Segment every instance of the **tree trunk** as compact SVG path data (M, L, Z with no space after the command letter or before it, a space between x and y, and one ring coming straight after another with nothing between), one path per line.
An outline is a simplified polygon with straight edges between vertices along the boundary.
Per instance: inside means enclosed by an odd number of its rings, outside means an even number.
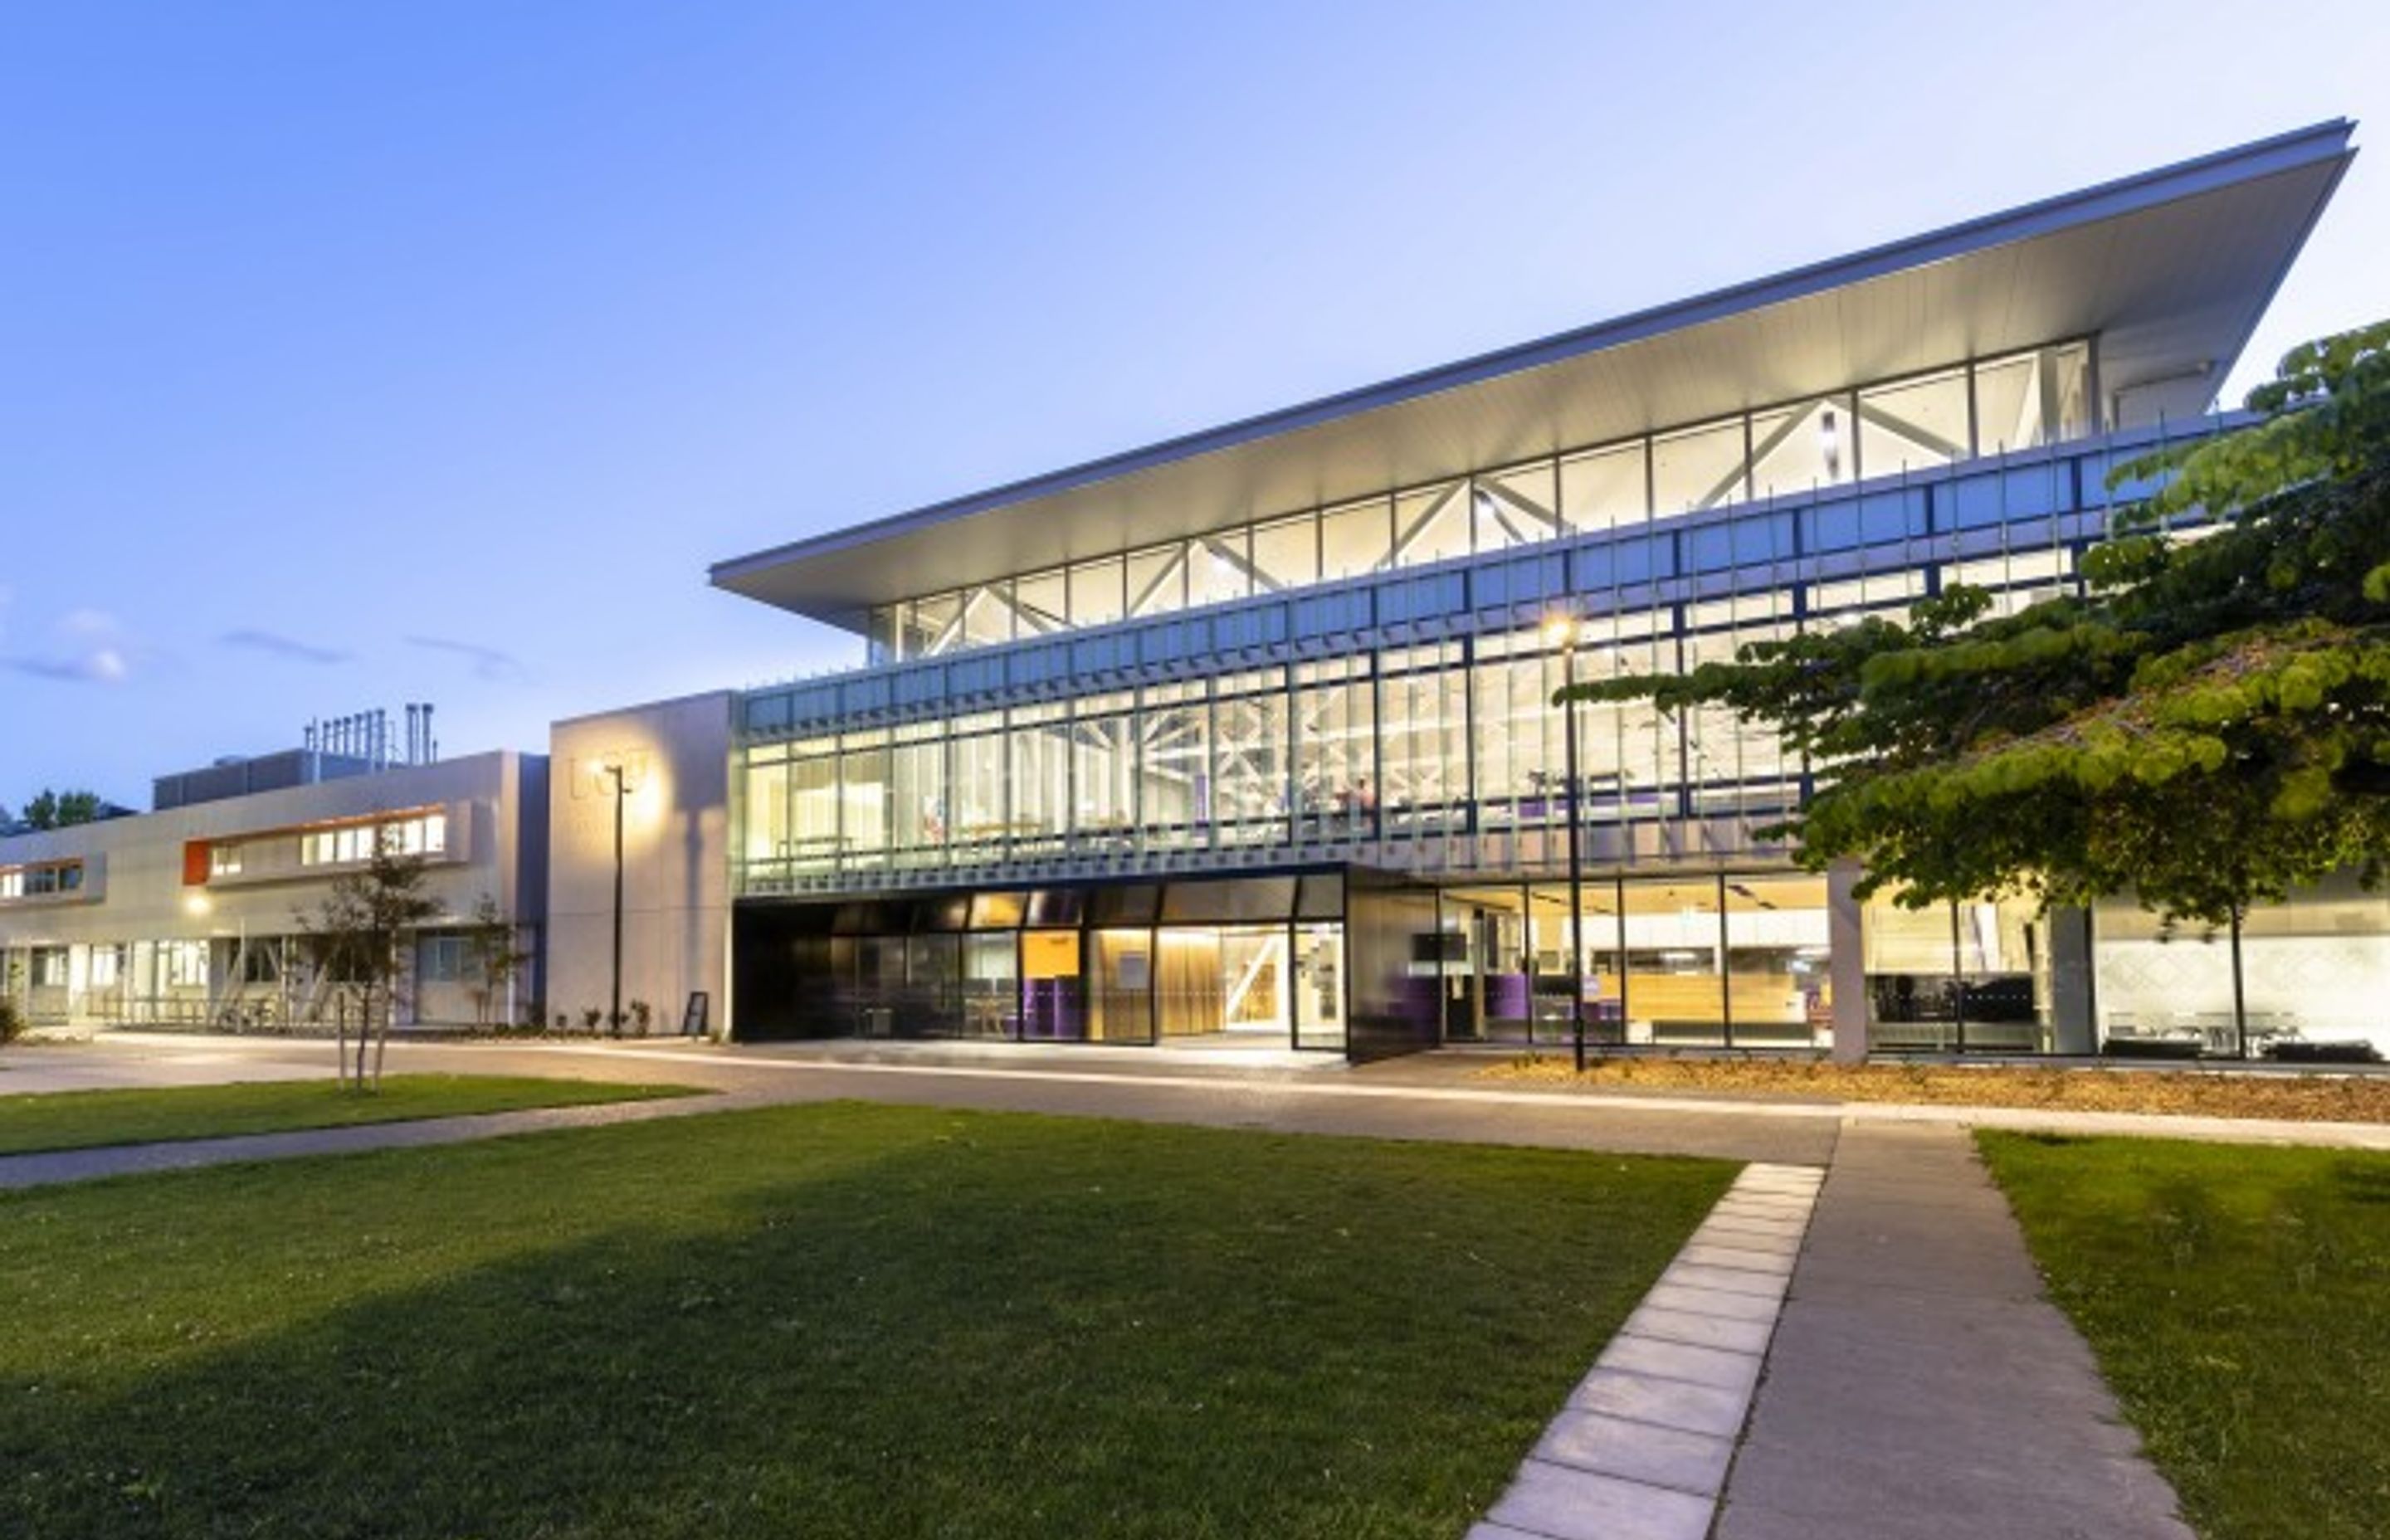
M349 1068L347 1044L345 1000L336 995L335 1002L336 1043L337 1046L336 1068L336 1080L339 1087L344 1091L349 1084Z
M376 1094L379 1093L392 1017L395 1014L397 998L394 988L387 995L377 1019L378 1029L373 1072L373 1086Z

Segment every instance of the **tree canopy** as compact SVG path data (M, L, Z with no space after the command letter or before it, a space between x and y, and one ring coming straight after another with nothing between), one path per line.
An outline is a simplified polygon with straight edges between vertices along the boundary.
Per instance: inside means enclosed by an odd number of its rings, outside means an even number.
M37 830L54 829L95 821L102 815L103 803L97 794L86 789L58 790L45 788L26 803L21 818L28 827Z
M1793 837L1807 866L1857 858L1869 891L1889 884L1913 905L2011 892L2069 905L2124 892L2169 917L2227 925L2253 905L2351 867L2375 881L2390 853L2390 321L2299 346L2246 402L2259 420L2119 466L2110 485L2163 481L2082 558L2080 590L2000 616L1985 590L1957 585L1915 605L1905 622L1883 618L1744 646L1733 662L1578 687L1580 699L1652 699L1667 711L1717 704L1774 727L1819 774L1820 789L1771 835Z
M342 1081L379 1088L388 1034L407 978L405 947L420 926L444 913L443 904L426 892L427 868L422 856L400 853L386 825L376 829L374 849L366 867L336 876L315 909L295 914L310 960L325 980L363 985L365 1003L353 1073L347 1055L345 1016L341 1016L340 1074Z

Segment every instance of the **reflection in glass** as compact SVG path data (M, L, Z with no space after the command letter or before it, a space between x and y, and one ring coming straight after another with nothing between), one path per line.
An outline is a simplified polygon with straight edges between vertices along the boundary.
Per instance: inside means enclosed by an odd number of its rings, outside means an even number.
M963 1035L976 1037L1009 1037L1017 1035L1017 1012L1019 998L1018 955L1014 932L1008 930L992 933L971 933L965 938L963 976L961 983L962 1026Z
M1296 1015L1295 1044L1300 1048L1342 1048L1345 1043L1344 995L1344 928L1341 922L1299 924L1295 929L1293 982Z

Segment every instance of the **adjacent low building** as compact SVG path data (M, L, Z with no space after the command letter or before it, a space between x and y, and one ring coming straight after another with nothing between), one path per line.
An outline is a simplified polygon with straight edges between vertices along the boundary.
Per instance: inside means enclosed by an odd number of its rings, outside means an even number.
M159 778L155 812L0 838L0 989L32 1024L65 1027L151 1026L248 1031L315 1030L363 1019L358 986L313 965L302 919L317 912L335 878L364 869L379 841L424 862L424 892L441 907L408 945L401 1023L457 1026L512 1021L542 993L538 964L546 905L546 760L505 751L407 766L304 749ZM529 961L494 982L469 930L486 897Z

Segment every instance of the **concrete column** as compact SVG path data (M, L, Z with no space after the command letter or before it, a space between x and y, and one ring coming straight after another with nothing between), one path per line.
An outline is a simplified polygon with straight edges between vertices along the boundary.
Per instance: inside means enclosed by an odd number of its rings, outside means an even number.
M1832 1059L1842 1063L1858 1063L1867 1058L1869 1004L1866 992L1861 913L1862 906L1854 891L1863 873L1855 860L1832 863L1828 871L1828 934L1830 948L1829 976L1832 1008Z
M2049 982L2050 986L2049 1015L2053 1052L2062 1055L2091 1055L2098 1051L2094 1007L2091 914L2080 908L2051 908L2047 918L2050 955Z

